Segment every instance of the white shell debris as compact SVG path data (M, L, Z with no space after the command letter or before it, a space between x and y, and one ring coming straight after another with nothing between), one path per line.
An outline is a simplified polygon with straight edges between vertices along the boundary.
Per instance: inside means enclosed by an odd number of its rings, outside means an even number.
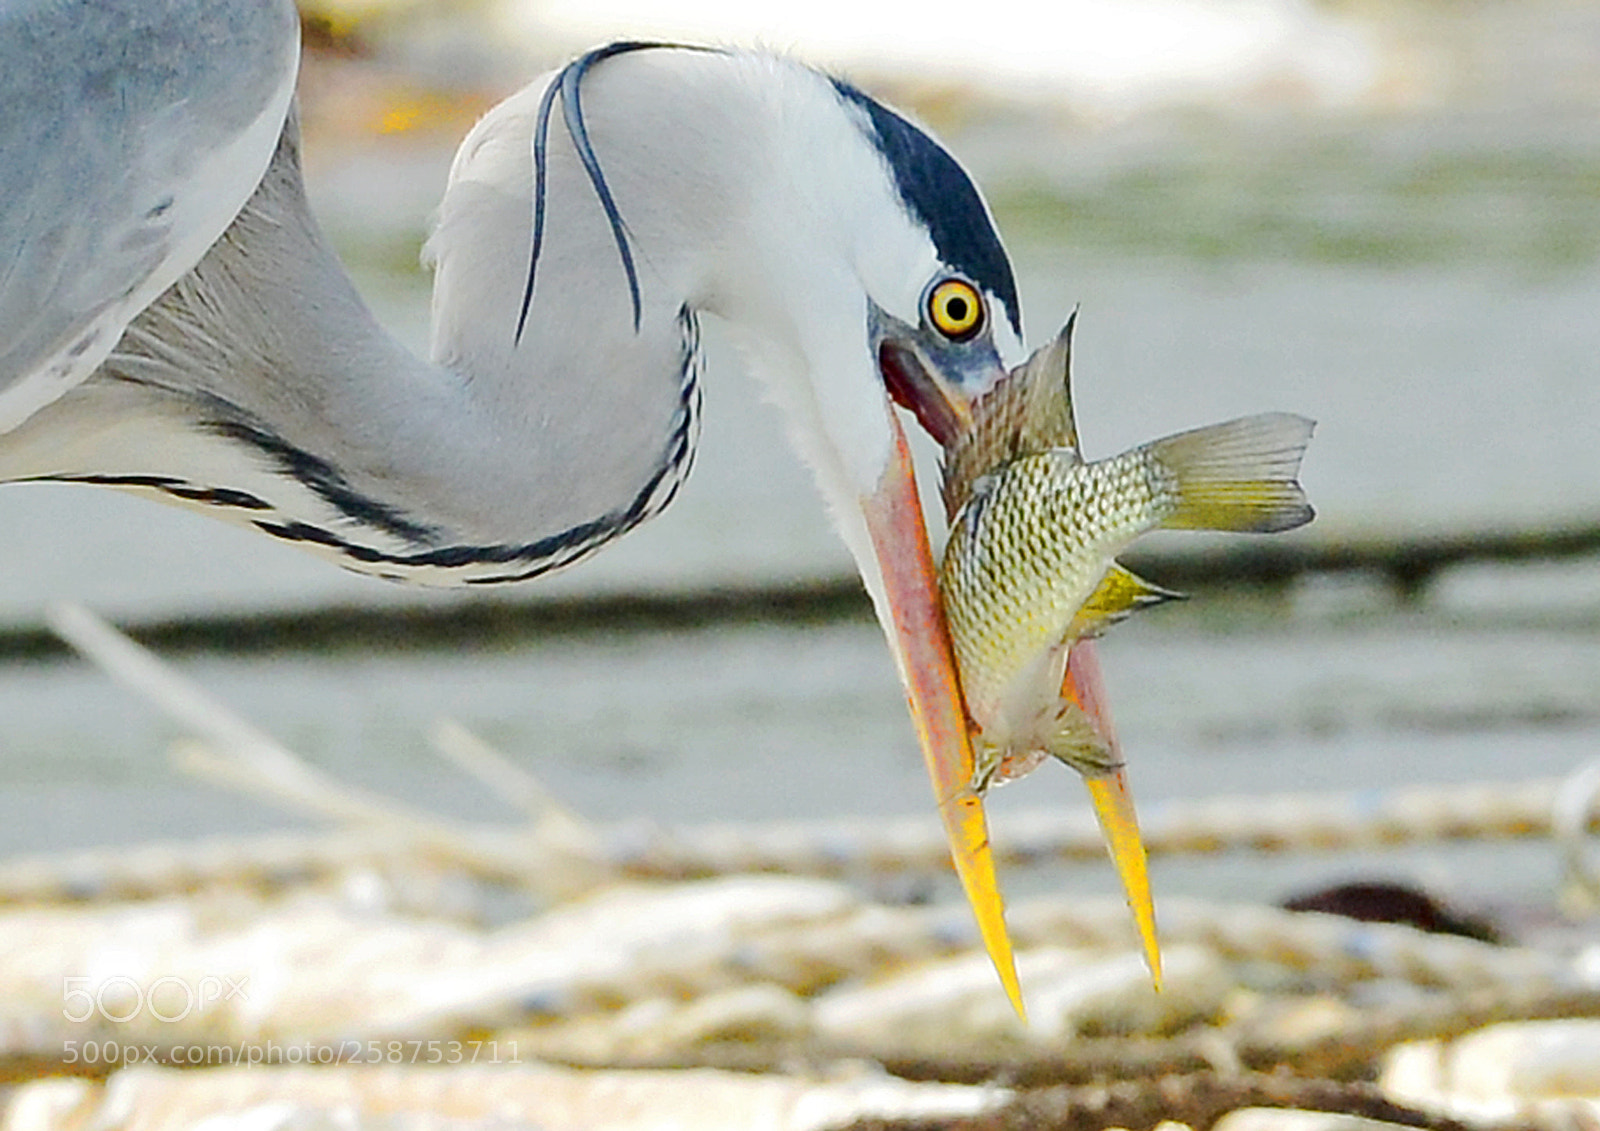
M1161 901L1166 992L1152 992L1122 899L1061 894L1014 903L1008 916L1033 1025L1025 1030L1010 1013L964 903L886 906L841 883L766 874L666 884L616 883L637 870L515 768L470 741L452 757L526 809L529 827L500 831L442 821L344 785L298 760L130 646L97 647L219 748L202 760L229 780L348 828L315 844L99 854L89 861L1 863L0 914L0 1039L1 1131L67 1131L110 1126L246 1131L406 1128L817 1128L876 1118L1031 1118L1027 1103L997 1088L909 1083L879 1075L796 1077L793 1064L891 1065L908 1074L1071 1082L1108 1076L1135 1090L1126 1117L1213 1119L1217 1084L1242 1079L1235 1106L1283 1101L1284 1085L1253 1089L1248 1078L1263 1069L1364 1070L1403 1033L1458 1033L1491 1019L1567 1016L1600 1010L1593 954L1575 959L1568 947L1503 946L1260 906ZM1595 1116L1600 1040L1593 1022L1493 1028L1448 1044L1416 1044L1393 1051L1385 1081L1393 1095L1446 1110ZM872 839L779 837L781 850L805 867L861 875L877 869ZM492 930L473 919L507 889L542 912ZM1095 1118L1107 1091L1064 1087L1057 1107ZM1211 1064L1186 1108L1166 1083ZM719 838L718 866L753 858L733 832ZM1287 1095L1338 1107L1323 1079ZM1277 1114L1275 1128L1344 1117L1321 1113ZM941 834L929 821L930 861L949 868ZM64 1071L106 1076L106 1082L37 1078ZM695 1065L749 1068L737 1076ZM551 1068L538 1059L594 1066Z
M1030 1018L1038 1041L1053 1042L1081 1035L1123 1035L1167 1032L1217 1017L1236 983L1225 963L1211 951L1195 946L1176 946L1164 952L1162 989L1155 992L1141 956L1132 952L1108 957L1068 970L1039 986L1031 1001Z
M1240 1109L1226 1114L1213 1125L1212 1131L1393 1131L1403 1125L1342 1113L1261 1107Z
M60 1049L62 1042L107 1039L162 1048L202 1041L350 1039L433 1036L461 1025L483 1026L622 1004L699 978L694 960L714 966L747 937L834 922L860 903L844 886L805 878L735 877L669 887L627 886L606 891L521 924L486 933L453 923L353 911L337 900L311 893L271 903L182 901L90 907L43 908L0 915L0 1051L14 1055Z
M1492 1025L1451 1041L1407 1042L1388 1051L1380 1081L1383 1091L1397 1101L1466 1118L1540 1117L1566 1112L1594 1121L1600 1118L1600 1018L1515 1022Z
M502 932L499 939L507 947L561 948L579 941L588 946L601 939L620 950L675 950L686 942L722 932L751 933L841 919L862 904L850 888L832 881L776 876L732 876L679 885L628 884L615 886L556 908L523 927Z
M1276 1013L1344 986L1365 985L1364 999L1403 1009L1426 987L1441 984L1528 994L1561 976L1559 956L1307 915L1176 902L1163 933L1167 951L1166 992L1154 995L1133 950L1121 901L1067 899L1018 905L1013 918L1033 1028L1020 1029L976 944L966 908L872 906L844 885L804 878L730 877L696 883L617 886L494 931L350 901L335 890L304 890L266 900L231 892L143 903L32 908L0 913L0 1054L58 1057L64 1042L111 1039L161 1050L202 1041L434 1038L442 1034L542 1027L541 1046L560 1056L562 1033L574 1039L567 1055L590 1057L610 1043L620 1056L666 1055L738 1031L867 1043L1006 1041L1015 1046L1050 1044L1080 1035L1172 1033L1219 1016L1243 978L1267 987ZM1350 1009L1328 1019L1333 1030L1351 1028ZM625 1018L605 1017L642 1002L658 1003ZM1354 960L1345 948L1353 937L1364 942ZM679 1012L708 997L699 1014Z
M1500 1094L1525 1097L1580 1096L1600 1099L1600 1020L1582 1019L1492 1026L1455 1042L1452 1050L1453 1084L1457 1090L1487 1098Z
M803 998L779 987L762 984L713 993L682 1003L659 997L635 1002L616 1012L504 1033L503 1038L516 1041L534 1055L591 1063L646 1062L670 1057L702 1044L728 1041L758 1044L802 1039L812 1034L811 1007Z
M957 957L924 963L876 981L840 986L817 997L813 1015L817 1032L831 1039L868 1045L885 1042L930 1042L957 1031L975 1040L1023 1040L1023 1028L1003 995L994 994L994 968L984 953L968 953ZM1041 947L1016 954L1017 971L1026 996L1037 980L1065 967L1088 960L1081 952Z
M405 873L442 864L511 872L515 862L528 872L550 854L549 837L520 826L463 826L454 852L445 852L400 823L346 823L329 830L210 838L18 856L0 860L0 904L55 900L153 898L224 884L282 888L363 866ZM1501 840L1549 835L1552 805L1563 784L1559 778L1399 787L1390 791L1169 799L1140 818L1150 856L1196 856L1243 850L1274 853L1386 848L1451 839ZM572 844L562 846L569 859L593 873L619 869L637 877L672 879L716 874L765 873L826 876L931 872L948 867L948 846L937 822L918 817L888 816L868 822L840 820L665 828L629 823L584 826L594 854L585 860ZM996 861L1003 869L1050 861L1100 863L1105 849L1092 812L1054 809L1014 811L994 829ZM561 895L574 886L563 878Z
M957 1031L967 1040L1002 1039L1050 1044L1081 1034L1128 1034L1165 1032L1216 1015L1235 983L1225 964L1212 953L1194 946L1178 946L1165 955L1163 990L1157 993L1138 953L1113 955L1060 948L1033 948L1016 954L1018 973L1029 1008L1029 1024L1022 1027L1006 1001L993 992L993 970L985 954L971 954L924 964L873 983L841 986L818 997L815 1012L816 1030L834 1039L872 1044L896 1040L935 1042Z
M426 1113L429 1127L446 1120L453 1131L535 1125L545 1131L653 1131L689 1127L699 1131L817 1131L865 1118L947 1118L982 1114L1002 1104L1010 1093L991 1087L912 1083L875 1075L832 1081L699 1070L674 1072L610 1072L499 1064L434 1069L397 1066L350 1067L337 1072L305 1067L192 1071L145 1068L122 1070L103 1087L46 1081L21 1087L12 1100L4 1131L64 1126L49 1118L70 1110L74 1126L135 1126L144 1131L177 1131L203 1125L210 1131L238 1131L294 1127L394 1128L397 1113ZM86 1112L84 1098L99 1100Z
M88 1081L80 1078L63 1077L37 1081L17 1090L13 1095L0 1120L0 1131L55 1131L59 1128L79 1128L88 1126L101 1090Z

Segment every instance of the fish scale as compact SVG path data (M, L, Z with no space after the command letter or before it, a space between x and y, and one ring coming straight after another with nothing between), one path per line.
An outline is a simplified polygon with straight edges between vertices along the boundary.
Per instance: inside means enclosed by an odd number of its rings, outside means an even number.
M976 485L955 537L969 539L970 551L949 555L942 583L959 665L975 677L963 686L971 707L983 711L1039 652L1061 643L1075 614L1105 573L1104 560L1174 509L1167 478L1143 450L1098 463L1085 464L1069 449L1059 449L1013 460L1003 476L990 475Z

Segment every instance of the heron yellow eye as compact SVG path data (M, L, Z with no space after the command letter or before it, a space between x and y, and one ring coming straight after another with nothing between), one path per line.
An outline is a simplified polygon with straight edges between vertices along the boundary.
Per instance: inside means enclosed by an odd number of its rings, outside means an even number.
M927 317L930 324L944 336L956 341L964 341L976 335L983 328L985 312L982 298L974 286L965 280L952 278L938 283L929 293L927 300Z

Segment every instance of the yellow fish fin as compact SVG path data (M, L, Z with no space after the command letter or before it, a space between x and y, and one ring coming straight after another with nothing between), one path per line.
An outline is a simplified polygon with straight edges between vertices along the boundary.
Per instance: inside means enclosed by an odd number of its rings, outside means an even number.
M1152 443L1145 448L1173 487L1172 510L1160 525L1171 528L1274 533L1309 523L1314 513L1296 477L1315 422L1298 415L1269 412L1175 435Z
M1066 640L1097 636L1138 609L1171 600L1184 599L1185 595L1156 585L1139 577L1116 562L1112 562L1099 584L1076 614L1067 631Z

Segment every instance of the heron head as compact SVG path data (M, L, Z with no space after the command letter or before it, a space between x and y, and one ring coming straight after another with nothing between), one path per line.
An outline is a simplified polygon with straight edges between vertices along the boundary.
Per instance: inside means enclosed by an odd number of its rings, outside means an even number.
M925 431L943 446L949 446L969 418L968 406L1005 374L1003 358L1017 360L1021 350L1020 312L1013 270L981 194L960 164L928 133L845 82L832 81L845 109L882 163L890 191L877 193L868 206L881 213L859 247L859 269L869 289L869 336L885 388L895 402L914 414Z

